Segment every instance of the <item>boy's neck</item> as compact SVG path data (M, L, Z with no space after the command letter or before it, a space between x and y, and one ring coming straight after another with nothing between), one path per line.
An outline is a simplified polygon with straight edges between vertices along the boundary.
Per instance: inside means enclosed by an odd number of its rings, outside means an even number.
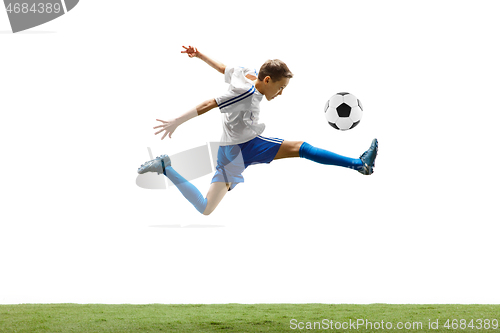
M263 95L264 95L263 84L263 82L257 79L258 80L253 81L255 87L259 92L260 93Z

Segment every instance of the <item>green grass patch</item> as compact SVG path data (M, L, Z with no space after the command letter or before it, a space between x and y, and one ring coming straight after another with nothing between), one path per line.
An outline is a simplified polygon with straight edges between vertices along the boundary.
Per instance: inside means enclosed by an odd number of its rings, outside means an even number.
M337 332L380 332L384 331L417 332L500 332L498 325L500 318L500 305L399 305L377 304L364 305L298 304L247 304L185 305L165 305L161 304L139 305L67 304L23 304L19 305L0 305L0 333L21 332L48 332L52 333L85 332L272 332L322 331ZM430 323L438 323L437 329L428 328ZM388 328L389 322L393 329Z

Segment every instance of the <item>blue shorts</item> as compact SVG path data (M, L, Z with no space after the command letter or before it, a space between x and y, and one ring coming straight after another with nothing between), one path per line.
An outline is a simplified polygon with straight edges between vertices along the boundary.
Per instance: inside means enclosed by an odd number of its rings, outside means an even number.
M282 139L270 138L259 136L247 142L238 145L220 146L218 150L218 157L216 169L212 182L219 182L232 183L229 190L233 189L238 183L243 183L244 179L242 173L249 165L254 164L270 163L275 157L283 141Z

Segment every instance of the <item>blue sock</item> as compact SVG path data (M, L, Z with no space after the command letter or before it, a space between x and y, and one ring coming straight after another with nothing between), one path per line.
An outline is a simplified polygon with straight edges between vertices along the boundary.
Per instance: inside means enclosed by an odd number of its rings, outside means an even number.
M314 147L309 144L305 142L301 145L299 152L300 157L308 159L318 163L330 165L334 165L353 169L357 170L361 168L363 165L362 161L359 158L355 159L339 155L329 151Z
M183 195L200 213L204 212L207 205L207 201L196 187L190 183L173 169L170 165L164 168L164 175L171 180Z

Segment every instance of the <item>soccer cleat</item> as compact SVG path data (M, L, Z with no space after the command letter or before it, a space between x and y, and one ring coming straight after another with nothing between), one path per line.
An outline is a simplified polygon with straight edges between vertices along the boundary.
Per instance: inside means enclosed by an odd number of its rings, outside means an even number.
M159 174L163 174L164 168L171 165L171 163L170 159L168 155L161 155L155 159L149 161L145 163L138 168L138 172L139 174L143 174L147 172L156 172Z
M370 175L374 172L375 162L378 150L378 140L373 138L370 148L361 155L360 158L363 163L363 167L357 171L365 175Z

